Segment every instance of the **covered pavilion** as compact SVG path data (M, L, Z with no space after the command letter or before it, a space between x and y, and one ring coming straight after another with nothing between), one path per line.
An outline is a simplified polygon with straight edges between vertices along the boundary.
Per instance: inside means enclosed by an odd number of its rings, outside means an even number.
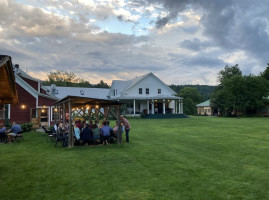
M87 117L90 119L93 114L94 114L97 119L99 114L99 113L105 117L103 118L107 118L110 111L116 117L119 122L120 118L120 108L121 104L120 102L115 100L101 99L73 96L66 96L60 100L55 103L55 111L54 109L55 116L54 118L56 122L57 120L62 121L65 123L68 117L69 127L68 147L73 147L74 145L74 135L72 127L72 122L74 118L79 116L84 118ZM122 139L122 135L121 128L119 128L118 139L118 143L120 143L121 145ZM113 107L117 109L113 111L111 108ZM119 123L119 127L120 125L122 123Z

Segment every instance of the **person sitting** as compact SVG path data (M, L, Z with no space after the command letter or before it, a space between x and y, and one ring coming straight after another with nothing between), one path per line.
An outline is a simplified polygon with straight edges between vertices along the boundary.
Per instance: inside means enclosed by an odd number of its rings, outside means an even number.
M58 127L59 125L59 121L57 121L54 125L54 129L53 133L57 133Z
M10 133L7 134L9 142L10 144L11 142L11 137L15 137L16 136L18 132L22 131L21 128L21 126L15 122L13 122L13 125L9 131Z
M108 144L108 142L110 138L110 132L114 130L109 126L108 126L106 121L104 121L104 125L101 129L101 133L103 138L103 144Z
M97 127L98 129L99 127L99 120L97 118L94 122Z
M99 141L100 143L100 129L98 128L96 124L93 124L92 132L93 134L93 140L95 141Z
M0 138L1 142L7 142L6 139L7 139L6 128L4 125L4 124L1 123L0 126Z
M65 147L69 145L67 145L68 143L68 134L64 129L64 124L61 122L58 127L57 132L57 136L59 141L62 141L62 145Z
M92 131L87 123L86 125L85 123L85 127L84 127L82 132L81 133L81 137L80 139L82 140L83 144L88 146L92 137Z
M74 126L74 132L75 138L77 142L78 143L80 139L80 129L77 125L76 123Z

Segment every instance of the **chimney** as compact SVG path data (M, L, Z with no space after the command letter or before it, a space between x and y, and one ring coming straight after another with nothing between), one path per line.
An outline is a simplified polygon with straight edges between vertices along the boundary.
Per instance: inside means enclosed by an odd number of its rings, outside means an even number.
M15 64L15 73L18 74L19 64Z

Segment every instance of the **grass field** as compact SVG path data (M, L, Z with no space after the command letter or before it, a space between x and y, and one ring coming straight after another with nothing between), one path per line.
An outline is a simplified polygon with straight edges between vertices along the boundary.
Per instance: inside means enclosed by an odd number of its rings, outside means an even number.
M264 200L269 199L269 118L239 118L192 117L187 119L143 120L130 120L132 127L130 134L130 144L117 145L78 147L72 149L59 147L55 148L52 143L46 141L47 137L37 132L24 133L25 141L21 143L5 144L0 144L0 200L8 199L17 200L23 199L32 200L62 200L106 199L125 200L155 199L166 200L208 200L231 199L238 200L259 199Z

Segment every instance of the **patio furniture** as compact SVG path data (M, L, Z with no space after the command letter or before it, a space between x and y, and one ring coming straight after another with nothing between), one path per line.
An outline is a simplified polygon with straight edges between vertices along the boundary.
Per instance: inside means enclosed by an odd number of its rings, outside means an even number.
M6 133L0 133L0 142L3 143L3 142L6 143L8 142L8 138Z
M55 138L55 134L50 130L47 130L45 126L41 126L42 128L45 132L46 133L48 134L47 142L49 139L52 143L53 142Z
M18 142L23 141L24 141L23 133L25 132L22 131L20 131L14 136L11 137L15 140L14 141Z

